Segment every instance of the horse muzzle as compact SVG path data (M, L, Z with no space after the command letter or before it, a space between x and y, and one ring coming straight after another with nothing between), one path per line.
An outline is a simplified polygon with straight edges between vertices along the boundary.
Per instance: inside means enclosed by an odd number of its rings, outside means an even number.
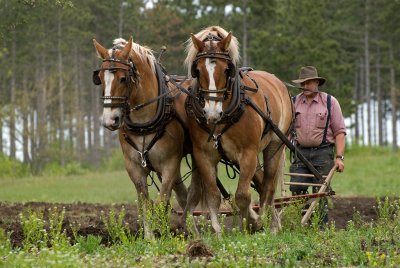
M120 113L116 113L111 115L105 114L103 115L102 122L103 127L104 127L112 131L119 129L121 127L123 120L122 115L118 114Z

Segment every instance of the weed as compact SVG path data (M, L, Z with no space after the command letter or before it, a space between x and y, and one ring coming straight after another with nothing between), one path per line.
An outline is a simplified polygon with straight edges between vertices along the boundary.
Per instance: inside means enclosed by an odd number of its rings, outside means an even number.
M59 208L55 207L53 209L49 209L48 217L49 221L49 236L50 242L53 247L65 246L65 245L69 244L69 240L66 234L66 230L62 228L65 215L65 209L64 207L60 213L58 209Z
M102 238L99 236L97 236L89 234L87 237L82 236L78 236L76 240L77 242L78 247L81 252L84 252L88 254L93 254L93 253L98 251L101 246L101 242Z
M125 224L124 225L125 209L123 206L122 208L118 215L116 215L114 208L112 208L108 215L108 218L105 214L103 210L101 213L101 220L102 220L107 231L110 236L113 243L126 243L129 241L128 237L129 231Z
M4 229L0 228L0 251L1 255L7 254L11 249L11 241L10 239L11 233L6 233L6 231Z
M20 218L24 235L23 246L25 250L35 249L33 248L39 249L47 246L48 238L47 233L45 229L45 222L43 218L43 212L39 211L33 211L29 210L20 214Z
M293 231L297 230L301 230L302 211L304 204L304 202L297 202L299 203L294 203L284 208L283 207L281 212L282 224L282 228L286 230L293 230Z
M377 206L376 210L378 217L378 223L384 224L392 220L392 218L395 213L397 207L396 204L397 202L392 200L390 203L388 196L387 198L386 196L383 202L378 198L377 199Z

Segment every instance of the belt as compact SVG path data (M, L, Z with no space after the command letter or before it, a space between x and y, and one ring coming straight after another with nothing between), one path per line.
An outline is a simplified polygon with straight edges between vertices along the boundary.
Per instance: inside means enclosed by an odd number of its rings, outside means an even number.
M330 143L324 143L326 144L322 144L316 147L309 147L303 146L299 144L297 144L297 148L301 149L302 150L306 149L307 150L316 150L326 148L332 147L335 145Z

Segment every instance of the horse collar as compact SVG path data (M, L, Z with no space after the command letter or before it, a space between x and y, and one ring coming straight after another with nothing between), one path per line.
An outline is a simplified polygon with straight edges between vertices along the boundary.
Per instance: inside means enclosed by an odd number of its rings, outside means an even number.
M156 70L156 75L158 83L158 96L153 100L157 102L157 108L156 113L152 119L147 122L143 123L137 123L133 122L128 115L129 115L131 109L130 108L127 110L127 114L124 118L124 122L128 130L139 135L144 135L152 133L157 132L161 129L165 128L166 124L172 119L175 112L173 100L170 96L169 92L166 85L165 75L162 71L161 67L157 64L155 64ZM148 104L153 102L152 99L141 106Z

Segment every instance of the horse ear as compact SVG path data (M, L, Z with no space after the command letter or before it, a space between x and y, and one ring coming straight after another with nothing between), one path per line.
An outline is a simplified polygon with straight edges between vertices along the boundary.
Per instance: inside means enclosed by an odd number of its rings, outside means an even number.
M205 46L206 45L193 34L191 34L191 36L192 42L194 46L197 50L198 51L203 51L203 50Z
M131 52L133 40L132 35L129 39L128 43L125 46L122 51L122 54L121 55L123 59L127 60L129 57L130 52Z
M103 59L106 59L108 56L108 50L101 45L94 39L93 38L93 42L98 55Z
M227 51L229 47L231 41L232 35L232 34L230 31L227 36L222 40L218 43L218 47L223 51Z

